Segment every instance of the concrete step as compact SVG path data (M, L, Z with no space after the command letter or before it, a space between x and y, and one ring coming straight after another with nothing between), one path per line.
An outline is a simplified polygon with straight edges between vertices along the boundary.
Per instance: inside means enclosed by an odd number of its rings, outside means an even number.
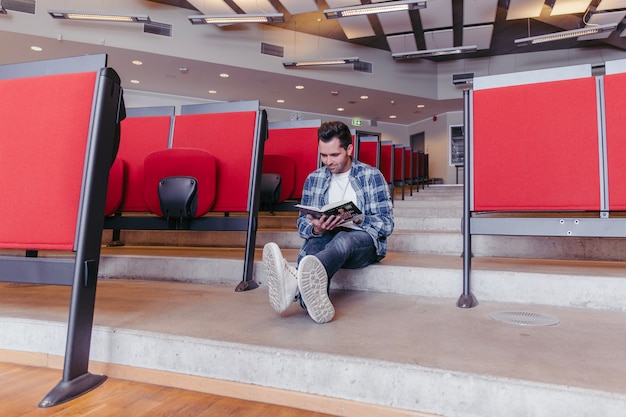
M472 263L471 279L473 292L479 300L503 302L511 302L568 307L582 307L605 310L626 311L623 296L626 292L626 266L623 262L475 257ZM128 247L103 248L99 273L102 278L119 278L164 281L192 282L208 284L230 284L234 288L243 277L243 251L231 249ZM339 289L412 295L428 297L458 298L462 292L463 279L462 258L457 256L404 254L393 252L381 262L363 269L353 270L341 269L332 280L332 287ZM261 249L257 249L254 270L254 280L262 284L267 280L261 261ZM295 265L298 249L284 249L285 259Z
M626 260L626 239L615 238L546 237L524 236L472 236L472 255L482 257L496 257L622 261ZM463 239L457 219L413 219L411 225L403 225L401 220L398 227L388 239L388 251L409 254L423 254L460 256L463 251ZM159 231L122 231L122 240L129 246L170 246L216 248L245 248L246 232ZM296 231L279 229L259 230L256 237L256 247L260 248L268 242L276 242L281 248L298 249L303 242ZM110 230L104 234L103 243L108 244L111 238ZM407 230L414 225L422 230Z
M89 369L93 373L196 390L264 402L270 402L346 417L469 417L572 417L622 417L626 406L624 339L624 313L481 301L480 305L471 309L456 308L453 299L352 291L332 291L331 296L337 312L333 322L317 326L296 303L280 316L270 309L266 287L236 294L230 286L115 280L99 281ZM0 356L36 366L60 366L64 352L69 287L4 285L0 287ZM554 317L559 324L548 326L523 326L495 321L491 314L518 312ZM42 395L52 387L42 387Z

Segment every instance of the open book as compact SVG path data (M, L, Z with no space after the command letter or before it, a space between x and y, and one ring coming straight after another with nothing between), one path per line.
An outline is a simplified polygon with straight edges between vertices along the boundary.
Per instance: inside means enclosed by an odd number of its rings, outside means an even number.
M349 222L353 217L362 213L360 209L350 200L345 200L328 204L320 208L298 204L294 205L299 209L299 211L305 214L309 214L315 218L319 218L323 215L340 215L343 220L341 224Z

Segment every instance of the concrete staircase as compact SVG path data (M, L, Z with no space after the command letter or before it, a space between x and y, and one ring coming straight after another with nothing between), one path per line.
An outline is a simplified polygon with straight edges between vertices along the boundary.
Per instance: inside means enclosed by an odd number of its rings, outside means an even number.
M520 236L473 236L472 290L478 300L526 303L570 307L586 306L605 310L626 311L621 295L626 293L626 280L614 279L622 274L626 255L626 239L524 237ZM463 207L463 186L433 185L400 199L397 189L394 204L395 229L388 241L388 256L379 264L360 270L340 270L333 280L332 286L337 289L367 291L434 297L457 298L462 291L462 245L461 222ZM243 273L242 257L245 240L245 232L144 231L122 231L126 246L103 249L100 273L102 278L123 278L225 284L238 282ZM257 238L257 252L268 242L275 242L282 248L286 258L294 264L302 241L296 231L296 213L265 213L260 217ZM258 252L255 265L255 280L262 284L266 279ZM110 231L106 231L103 242L110 242Z
M338 312L334 322L316 326L296 305L279 317L268 306L264 271L260 261L262 245L271 240L280 244L288 261L295 262L301 241L295 230L295 212L261 216L257 242L255 279L261 287L241 294L233 291L243 274L243 232L122 232L126 246L103 248L92 360L108 373L114 371L131 380L149 369L152 382L165 383L159 372L174 374L176 382L197 377L191 388L273 402L344 416L402 416L493 417L623 416L626 405L625 303L626 269L622 240L476 236L473 241L472 290L480 305L467 310L455 306L462 289L462 187L433 185L401 200L397 192L394 205L396 228L389 240L389 255L380 263L361 270L342 270L333 278L331 295ZM0 312L0 334L23 333L24 339L2 337L0 341L0 359L3 350L62 354L63 329L48 315L56 296L49 295L42 304L42 317L28 312L32 302ZM532 317L557 317L560 323L547 326L494 320L494 312ZM2 299L11 299L10 289L0 289ZM234 389L232 384L242 384L246 388Z

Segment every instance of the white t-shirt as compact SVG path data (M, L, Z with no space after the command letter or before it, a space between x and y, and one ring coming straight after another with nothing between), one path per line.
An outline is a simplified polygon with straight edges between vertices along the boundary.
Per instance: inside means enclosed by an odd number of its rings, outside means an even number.
M350 174L350 170L340 174L332 174L329 190L329 203L345 200L350 200L356 203L356 193L350 183L349 178Z

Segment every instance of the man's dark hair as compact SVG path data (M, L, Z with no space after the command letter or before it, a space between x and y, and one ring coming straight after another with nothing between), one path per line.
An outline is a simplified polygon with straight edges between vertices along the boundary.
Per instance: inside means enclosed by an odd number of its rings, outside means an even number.
M330 142L333 138L338 137L340 141L340 146L345 149L352 143L352 135L348 126L340 121L334 121L322 123L318 130L318 136L319 140L325 143Z

